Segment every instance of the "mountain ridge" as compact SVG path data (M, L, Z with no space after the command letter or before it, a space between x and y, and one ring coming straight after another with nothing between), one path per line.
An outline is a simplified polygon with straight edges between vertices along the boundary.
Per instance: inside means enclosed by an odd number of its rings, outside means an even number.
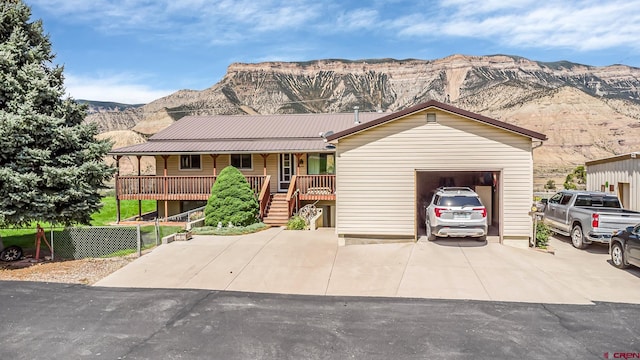
M213 114L251 114L340 112L351 111L355 105L362 111L397 111L428 100L435 100L549 135L549 140L534 152L534 164L537 185L545 176L560 179L562 173L589 160L637 150L634 139L640 138L640 69L624 65L592 66L565 61L540 62L513 55L470 56L455 54L444 58L431 60L407 59L403 60L387 59L349 60L329 59L294 62L231 63L221 81L204 90L182 90L135 109L89 115L86 121L97 122L104 131L127 130L149 136L186 115Z

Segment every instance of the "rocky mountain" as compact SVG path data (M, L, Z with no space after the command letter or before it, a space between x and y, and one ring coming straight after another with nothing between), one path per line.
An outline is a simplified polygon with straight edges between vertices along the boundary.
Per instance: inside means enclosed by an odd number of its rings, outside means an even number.
M90 114L102 112L111 112L124 111L128 109L132 109L139 108L145 104L125 104L114 102L96 101L79 99L77 102L82 104L86 104L88 108L87 112Z
M564 176L574 167L588 160L638 150L640 135L640 69L622 65L596 67L566 62L539 62L515 56L472 56L454 55L446 58L434 60L406 60L384 59L351 61L345 60L321 60L305 62L269 62L254 64L232 63L222 80L210 88L200 91L183 90L138 108L90 114L86 121L98 122L103 130L129 130L146 136L158 131L184 116L194 114L254 114L352 111L358 105L361 111L396 111L432 99L450 103L455 106L547 134L549 141L534 151L536 187L551 177L562 184Z

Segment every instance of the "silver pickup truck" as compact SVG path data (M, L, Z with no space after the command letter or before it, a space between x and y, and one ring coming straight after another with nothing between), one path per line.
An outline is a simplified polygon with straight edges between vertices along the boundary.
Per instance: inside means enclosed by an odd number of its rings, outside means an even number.
M604 243L609 243L614 232L640 223L640 212L623 209L618 198L613 195L600 192L593 192L570 190L565 190L557 193L545 201L544 216L544 223L548 225L553 232L566 236L570 236L573 246L579 249L583 249L593 242Z

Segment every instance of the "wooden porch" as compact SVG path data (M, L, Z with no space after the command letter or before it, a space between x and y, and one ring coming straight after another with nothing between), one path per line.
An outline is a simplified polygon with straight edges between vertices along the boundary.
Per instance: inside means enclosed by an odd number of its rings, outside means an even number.
M218 176L144 176L117 176L115 186L118 200L207 200L210 196L212 187ZM299 200L335 200L335 175L294 175L290 184L288 192L294 197L296 192ZM261 175L257 176L245 176L255 193L260 194L264 188L268 192L270 180L270 175Z
M150 200L165 201L165 209L167 201L198 200L205 201L209 199L212 187L216 180L217 176L122 176L116 175L115 184L116 200ZM293 175L287 193L286 199L289 211L289 216L293 214L300 201L335 200L335 175ZM260 205L260 217L263 218L271 200L270 185L271 175L252 175L245 177L258 198Z

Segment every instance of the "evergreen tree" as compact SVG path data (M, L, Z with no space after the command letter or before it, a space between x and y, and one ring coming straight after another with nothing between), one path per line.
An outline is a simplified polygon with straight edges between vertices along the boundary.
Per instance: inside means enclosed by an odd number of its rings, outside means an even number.
M91 214L100 208L101 197L98 191L112 175L114 169L104 163L103 158L111 148L111 142L95 140L97 129L95 125L82 124L87 109L69 98L64 99L63 68L54 64L49 37L44 33L41 21L30 21L31 9L20 0L4 0L0 5L0 225L22 226L37 220L63 224L89 223Z
M258 222L259 205L254 192L244 176L239 170L232 166L227 166L221 171L214 184L211 191L211 195L205 208L205 225L210 226L217 226L220 222L223 226L227 226L229 222L236 226L247 226Z

